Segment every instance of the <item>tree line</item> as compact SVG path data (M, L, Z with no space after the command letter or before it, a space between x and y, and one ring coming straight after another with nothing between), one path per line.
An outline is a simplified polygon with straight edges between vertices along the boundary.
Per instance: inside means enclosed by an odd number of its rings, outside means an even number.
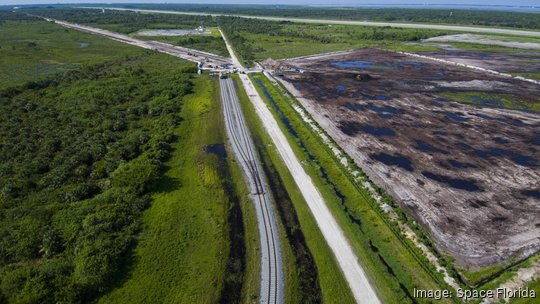
M179 114L184 96L192 92L192 78L196 68L185 65L172 69L171 59L151 52L55 75L40 81L29 82L18 87L6 89L0 92L0 222L0 302L35 303L75 303L88 302L111 288L111 284L122 271L122 263L135 243L135 236L140 227L140 215L149 203L148 191L170 153L170 143L176 139L173 131L182 120Z
M305 18L357 20L362 21L368 20L373 21L400 22L421 22L451 24L457 24L510 27L519 28L540 29L540 22L539 13L535 13L489 10L453 9L427 9L405 8L369 8L347 7L321 7L299 6L251 5L187 4L141 4L139 5L123 5L128 8L138 8L185 11L190 12L197 12L267 16Z

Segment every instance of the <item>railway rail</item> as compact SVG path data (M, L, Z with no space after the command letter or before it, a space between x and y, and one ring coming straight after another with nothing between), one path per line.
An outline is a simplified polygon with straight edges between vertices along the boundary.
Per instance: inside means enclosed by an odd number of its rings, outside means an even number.
M226 128L233 151L245 174L251 193L251 197L255 205L257 215L262 261L261 266L260 304L283 304L283 282L282 265L279 236L272 206L272 198L267 188L263 172L241 110L234 83L231 79L220 79L221 97Z

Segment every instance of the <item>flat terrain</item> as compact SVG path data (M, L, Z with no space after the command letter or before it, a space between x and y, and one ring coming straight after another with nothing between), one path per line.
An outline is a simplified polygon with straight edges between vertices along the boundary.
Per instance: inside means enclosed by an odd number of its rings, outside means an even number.
M426 39L425 41L430 42L460 42L477 44L486 45L494 45L512 48L525 49L529 49L540 50L540 40L533 38L512 37L496 36L485 35L471 34L455 34L453 35L448 35Z
M440 51L431 51L421 52L422 55L445 60L479 67L513 75L521 75L527 78L540 79L540 50L536 50L514 49L502 47L484 45L466 44L449 44L441 43L432 45L439 47Z
M173 146L172 158L165 164L167 169L157 182L152 192L153 200L150 207L142 216L143 224L138 243L133 252L131 269L124 275L124 280L112 291L100 299L99 303L115 303L124 302L137 303L160 302L189 303L198 302L211 303L220 300L229 248L227 237L227 222L225 216L231 202L221 185L218 155L212 154L212 149L206 150L207 146L223 144L224 136L221 127L219 102L216 97L217 83L205 76L195 80L194 94L187 96L182 114L184 120L181 126L175 130L174 134L179 140Z
M355 51L302 58L294 60L268 63L285 71L285 82L311 114L370 177L392 194L434 237L439 248L455 257L460 266L474 268L498 263L512 257L528 256L540 249L538 219L538 190L540 150L539 146L540 120L535 113L496 108L474 106L449 100L438 96L448 92L497 92L524 101L531 108L535 108L539 98L537 85L513 79L505 78L380 50L366 49Z
M31 80L35 80L54 73L76 69L82 66L119 58L123 56L143 53L143 50L103 38L73 30L66 29L58 25L36 19L35 21L6 21L0 25L0 89Z
M275 212L272 207L272 197L267 184L266 178L249 131L246 125L234 84L232 79L220 79L221 97L225 124L230 144L233 152L244 173L246 182L251 193L250 197L253 201L257 216L257 221L260 239L261 257L260 303L279 304L283 303L284 294L283 289L284 288L282 263L282 256L276 217Z
M460 31L487 33L505 34L514 35L520 35L536 37L540 37L540 31L509 29L490 27L461 26L457 25L441 25L433 24L411 23L389 22L354 21L350 20L337 20L309 18L272 17L241 14L204 13L202 12L186 12L167 10L125 9L127 8L114 8L110 7L106 9L125 11L135 11L153 13L175 14L186 15L200 15L223 16L235 16L256 19L275 21L284 21L306 23L333 24L352 25L359 25L385 27L391 26L392 27L441 30Z
M228 53L224 42L218 30L213 27L209 33L210 34L167 35L140 35L139 32L131 35L140 39L157 41L179 46L198 50L211 53L218 55L227 57ZM185 30L171 30L174 31L187 31ZM193 30L186 30L190 32Z

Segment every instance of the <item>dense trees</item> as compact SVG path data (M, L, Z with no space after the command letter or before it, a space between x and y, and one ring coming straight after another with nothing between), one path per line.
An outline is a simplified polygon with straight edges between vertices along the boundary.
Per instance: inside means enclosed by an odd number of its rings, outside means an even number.
M191 76L195 69L174 59L148 52L140 56L130 57L61 74L40 81L30 82L15 88L9 88L0 92L0 222L0 301L27 303L47 303L55 302L74 303L88 301L109 288L111 280L121 269L121 261L134 243L134 237L139 227L140 214L150 202L146 194L149 186L158 175L163 161L168 157L170 142L174 139L172 130L180 123L179 111L182 105L182 97L192 91Z
M494 11L463 9L418 9L396 8L335 8L327 7L256 5L224 5L180 4L141 4L134 6L140 8L215 13L289 17L331 19L364 20L399 22L425 22L455 24L483 25L540 29L540 19L538 13L525 13L505 11ZM125 7L134 7L133 5L125 5Z
M387 43L396 43L404 41L416 41L426 38L445 34L445 32L425 29L405 29L389 27L378 27L338 25L312 24L307 24L284 21L273 21L235 17L228 17L222 16L217 18L218 23L240 57L246 62L261 58L261 54L271 48L281 48L284 57L292 57L287 54L292 52L291 48L307 47L324 52L315 46L335 44L339 45L338 49L345 49L383 45Z
M123 33L131 33L143 29L178 28L195 28L201 25L206 27L215 25L214 19L210 16L173 15L167 14L143 14L127 11L116 11L108 10L104 12L94 9L33 9L28 11L36 15L45 16L61 20L83 24L101 25L100 27L108 28Z

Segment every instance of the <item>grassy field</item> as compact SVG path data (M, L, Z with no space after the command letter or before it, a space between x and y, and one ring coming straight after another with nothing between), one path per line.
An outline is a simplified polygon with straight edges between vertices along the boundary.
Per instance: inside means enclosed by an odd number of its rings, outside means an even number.
M438 94L448 99L471 104L489 107L502 108L515 110L519 110L535 112L540 112L540 99L532 100L520 100L511 95L494 93L476 92L449 92Z
M403 42L414 42L426 38L447 34L441 31L420 29L409 29L385 27L372 27L352 25L340 25L310 24L249 19L220 17L218 22L239 55L242 61L262 60L270 57L276 59L287 58L333 51L372 47L396 49L415 51L433 51L438 49L433 46L416 45Z
M217 28L210 28L211 34L207 35L196 35L174 36L151 36L135 35L135 37L141 39L158 41L188 48L190 48L215 54L228 57L229 55L224 42Z
M523 50L519 48L514 48L502 46L494 45L480 44L461 42L448 42L450 43L443 42L443 43L451 45L457 48L465 50L480 51L510 51Z
M510 300L509 303L512 304L537 304L540 291L540 279L536 279L528 284L527 285L526 287L532 290L536 290L536 298L515 298Z
M144 52L142 49L83 32L67 29L57 25L43 21L6 21L0 25L0 89L31 80L36 80L43 76L62 71L71 70L84 65L89 65Z
M227 217L230 199L221 184L217 156L203 151L207 145L224 143L218 102L215 97L216 83L211 78L201 77L195 80L194 94L185 99L185 105L182 112L183 122L177 131L178 140L174 147L172 157L166 164L168 168L163 177L157 182L152 196L153 200L151 207L143 214L143 227L132 259L135 261L127 276L127 280L110 293L100 299L99 303L147 303L151 302L186 303L215 303L220 299L224 281L227 258L229 253Z
M317 43L308 38L288 37L284 37L261 34L245 34L246 38L253 42L253 46L257 50L255 60L263 60L269 58L277 59L290 58L328 52L372 47L383 48L392 50L407 51L436 51L440 49L433 46L416 45L397 42L385 41L373 41L353 39L350 42L342 41L324 44Z
M403 243L395 232L390 229L373 207L369 194L354 185L331 154L322 143L302 121L290 105L292 101L282 95L264 76L256 75L251 78L260 81L258 88L268 103L272 104L260 84L262 84L274 101L276 106L271 106L275 114L278 108L282 113L281 118L286 117L298 136L294 137L281 120L282 128L289 138L294 150L302 161L306 164L305 168L311 176L349 239L369 277L376 287L381 298L386 303L404 303L416 301L423 304L419 298L414 300L410 297L413 288L435 289L446 288L440 277L429 267L427 261L421 259L407 243Z
M333 25L305 24L286 24L279 32L253 33L246 32L244 36L251 41L256 52L256 59L274 58L275 59L288 58L320 53L335 51L371 47L376 47L407 51L433 51L439 49L432 46L426 46L405 44L401 42L418 37L429 37L444 34L439 31L423 31L407 29L365 27L361 26Z
M256 114L254 109L249 100L238 79L236 78L239 88L238 93L245 116L255 141L261 143L266 149L266 153L263 157L269 159L282 182L292 203L299 221L299 226L305 237L305 241L310 252L312 254L318 277L318 282L312 282L311 289L313 288L313 284L319 284L322 295L322 299L324 303L355 303L354 299L331 251L324 239L308 207L288 170L275 149L271 140L264 129ZM298 301L299 293L292 293L288 291L290 303L303 303ZM292 281L290 285L286 283L286 288L297 287L301 283ZM293 278L289 277L289 281L294 280L294 276L298 277L298 274L292 274ZM308 289L303 292L311 292Z

